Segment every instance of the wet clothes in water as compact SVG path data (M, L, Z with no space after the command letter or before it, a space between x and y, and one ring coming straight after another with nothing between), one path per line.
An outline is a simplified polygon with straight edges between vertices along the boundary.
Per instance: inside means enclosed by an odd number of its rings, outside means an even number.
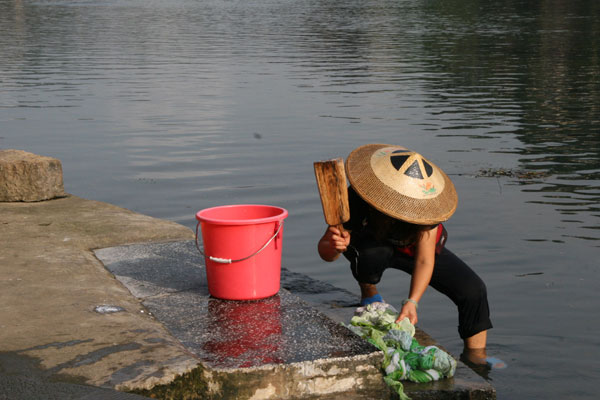
M392 232L382 239L377 233L377 227L371 222L377 220L376 212L349 187L349 196L351 220L345 224L345 228L351 231L351 243L344 255L350 262L350 268L355 279L360 283L377 284L380 280L384 271L389 268L398 269L412 275L414 267L414 256L407 254L403 249L411 243L399 243L397 239L403 235ZM430 286L450 298L458 308L459 318L458 330L461 338L466 338L488 329L492 328L485 284L475 272L459 258L446 248L442 247L436 252L434 269L430 283Z

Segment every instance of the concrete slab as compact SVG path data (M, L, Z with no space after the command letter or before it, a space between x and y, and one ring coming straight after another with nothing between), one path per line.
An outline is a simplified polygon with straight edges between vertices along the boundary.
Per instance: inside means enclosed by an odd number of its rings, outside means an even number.
M110 274L92 253L90 249L131 243L188 239L194 236L190 230L177 224L145 216L108 204L70 196L65 198L36 203L0 203L0 335L0 374L7 385L0 387L0 394L10 393L10 399L31 399L27 391L22 392L22 397L16 396L24 378L38 380L38 386L61 392L65 385L49 385L48 382L74 383L113 389L125 387L150 388L157 384L170 382L178 375L193 369L199 362L157 321L149 315L137 299ZM117 305L124 311L113 313L101 313L94 311L99 305ZM23 365L32 367L14 370L12 360L31 360ZM34 366L45 372L42 376ZM48 395L38 398L52 398Z
M36 203L0 203L0 392L0 400L43 399L132 399L140 396L118 392L114 389L165 399L187 398L192 399L310 399L379 399L394 398L382 381L379 367L382 355L340 326L337 321L348 321L358 301L356 295L300 274L283 271L281 292L272 298L253 302L228 302L209 298L206 287L205 274L192 240L193 232L178 224L141 215L109 204L69 196L64 198ZM425 387L405 385L412 398L492 398L493 388L460 364L456 378Z
M345 394L389 397L389 390L382 382L379 367L383 355L374 347L285 289L270 298L252 301L229 301L210 298L202 256L198 252L193 241L131 245L97 250L95 254L103 263L142 303L188 350L202 360L202 373L199 379L204 382L209 398L265 398L290 399ZM177 392L181 396L194 394Z
M372 398L394 398L390 391L381 386L382 375L378 367L381 362L381 354L376 349L341 326L339 322L349 322L360 299L355 294L301 274L282 269L281 291L271 298L254 301L228 301L211 298L208 291L204 266L193 241L131 245L97 250L95 254L114 275L133 293L142 300L143 305L191 352L202 360L204 385L217 388L210 398L228 398L223 388L244 398L250 398L258 393L245 391L250 379L255 388L270 388L259 398L307 398L334 394ZM452 398L494 399L495 395L493 388L460 362L454 379L425 384L405 383L405 390L413 399ZM423 345L438 344L423 331L417 329L417 338ZM317 374L306 374L306 370L314 369L315 363L319 365ZM291 366L305 371L302 373L290 373ZM365 381L365 368L370 371ZM316 382L324 377L328 380ZM245 392L248 397L240 396Z

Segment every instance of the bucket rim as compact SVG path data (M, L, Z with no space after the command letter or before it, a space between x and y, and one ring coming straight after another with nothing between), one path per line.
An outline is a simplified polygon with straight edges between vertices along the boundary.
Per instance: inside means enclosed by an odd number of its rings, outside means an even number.
M232 205L224 205L207 208L201 210L196 213L196 218L199 222L203 222L218 225L243 225L260 224L281 221L287 217L289 213L285 208L270 205L258 204L234 204ZM227 219L227 220L216 218L207 217L205 214L218 209L235 208L241 208L239 207L254 208L265 208L279 210L278 214L269 217L248 219Z

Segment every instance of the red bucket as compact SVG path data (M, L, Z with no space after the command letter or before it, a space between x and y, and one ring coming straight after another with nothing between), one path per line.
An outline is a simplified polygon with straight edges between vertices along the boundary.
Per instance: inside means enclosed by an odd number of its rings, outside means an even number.
M196 242L198 249L205 257L208 288L213 297L230 300L251 300L269 297L279 292L280 285L283 220L289 215L286 209L265 205L230 205L210 208L197 212ZM198 226L200 226L204 245L204 252L198 245Z

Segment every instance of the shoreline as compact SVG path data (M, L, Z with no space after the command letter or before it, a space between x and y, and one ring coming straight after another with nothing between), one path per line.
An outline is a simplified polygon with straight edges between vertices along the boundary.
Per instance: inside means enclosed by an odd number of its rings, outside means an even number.
M346 399L397 398L384 383L381 368L382 353L340 325L340 321L348 322L359 296L301 274L283 269L280 293L267 299L248 302L237 302L214 299L208 293L203 261L194 246L194 232L176 223L139 214L110 204L64 194L58 198L34 202L0 202L0 240L4 245L0 260L0 386L0 399L60 398L65 399L102 398L129 399L144 398L132 393L167 399L186 398L226 399L231 397L253 399ZM455 378L424 384L405 383L405 392L413 399L457 398L495 399L495 389L460 362ZM424 344L435 343L425 332L419 331L418 340Z

